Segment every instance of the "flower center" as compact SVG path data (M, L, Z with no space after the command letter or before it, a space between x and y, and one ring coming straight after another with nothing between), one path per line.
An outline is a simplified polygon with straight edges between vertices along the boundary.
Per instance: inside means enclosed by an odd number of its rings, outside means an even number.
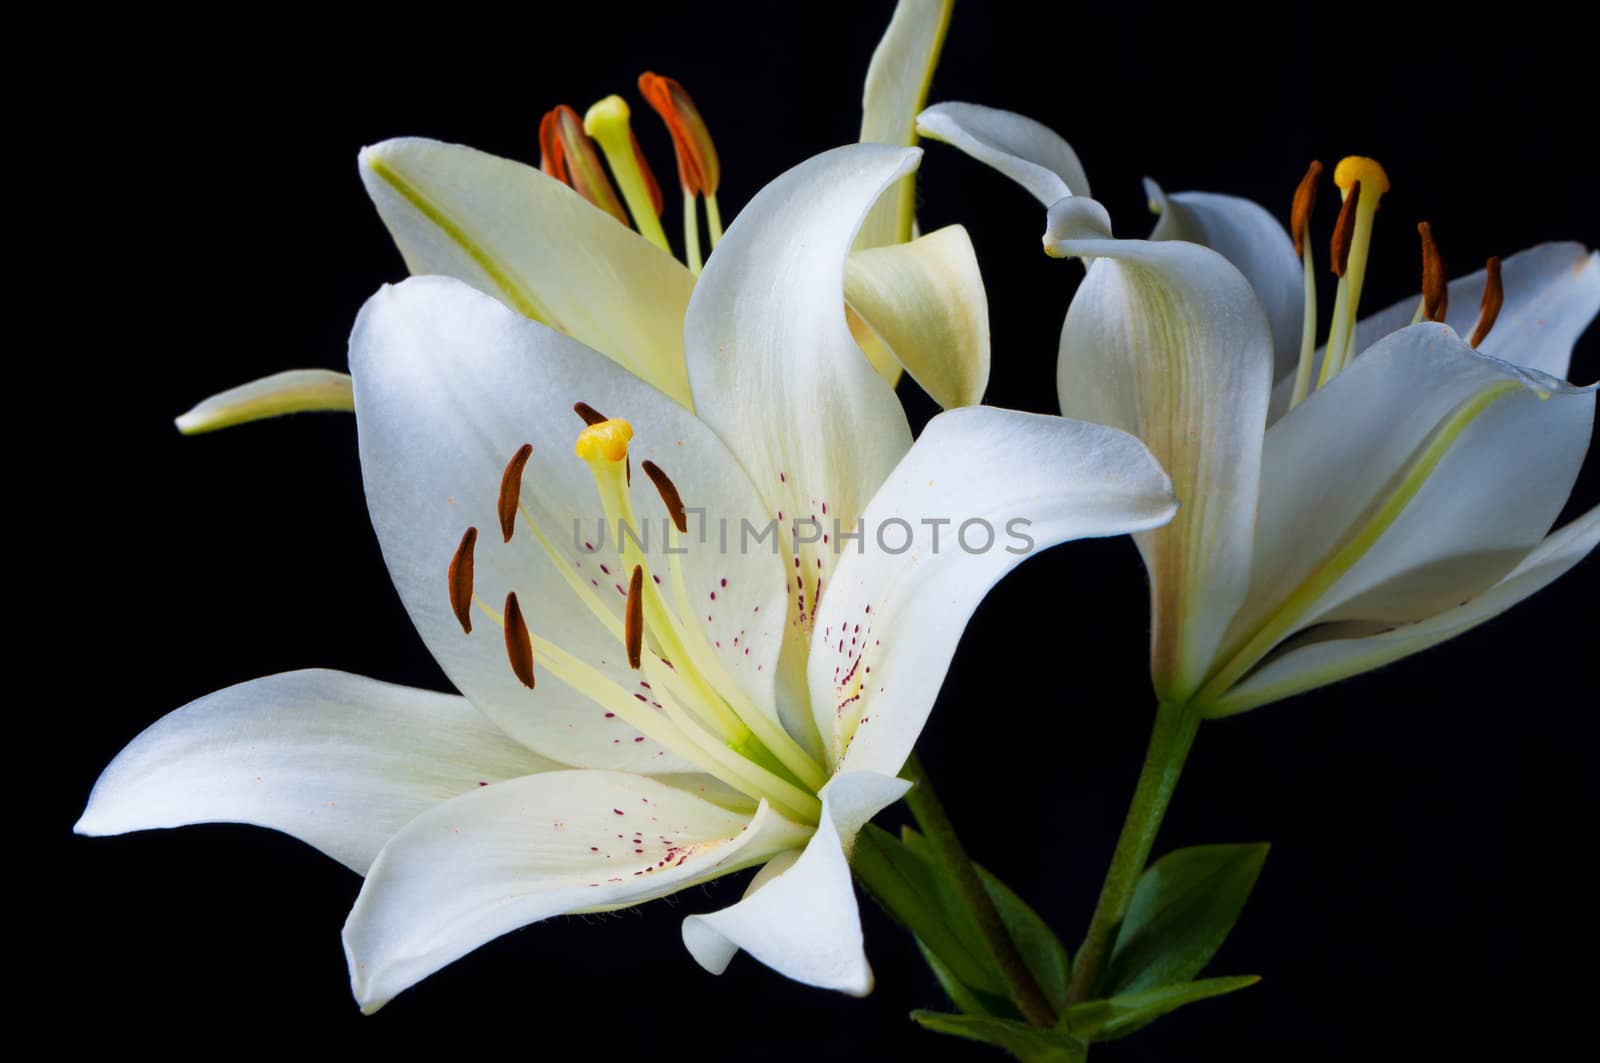
M580 122L574 109L563 104L546 113L540 124L541 170L567 184L624 225L630 225L663 250L672 253L660 220L664 204L660 186L631 129L631 110L623 98L613 94L593 104ZM720 163L707 126L686 90L676 81L647 71L638 78L639 92L663 120L672 139L683 196L684 262L697 275L702 267L698 206L704 197L707 227L713 249L722 236L722 225L716 194L720 179ZM620 199L599 160L602 153L621 192Z
M473 560L478 537L476 528L468 528L448 569L448 585L452 609L469 635L473 605L504 630L509 666L526 688L535 688L535 663L660 745L753 799L764 799L790 817L814 824L821 809L816 795L827 775L771 714L762 710L738 684L695 619L680 558L689 550L685 509L676 486L659 466L647 461L642 466L668 510L665 575L654 572L643 546L650 540L635 513L630 492L632 426L624 419L608 419L582 402L574 408L586 423L573 448L592 474L608 528L615 529L618 559L628 579L621 618L562 555L520 495L532 447L525 444L510 458L500 485L498 512L505 545L511 544L519 525L527 530L576 595L624 649L630 669L641 675L633 692L587 661L529 630L515 590L508 593L503 611L497 611L473 592Z
M1347 366L1352 356L1358 309L1370 254L1374 219L1381 199L1391 186L1385 170L1376 160L1358 156L1345 157L1335 169L1333 179L1343 199L1330 246L1330 265L1338 281L1326 346L1315 386L1324 386ZM1323 165L1313 161L1296 191L1291 212L1291 234L1304 266L1304 320L1301 351L1290 405L1299 405L1313 389L1317 306L1313 252L1307 234ZM1413 324L1425 320L1443 322L1447 304L1447 275L1430 226L1425 221L1418 226L1422 241L1422 295ZM1488 279L1478 320L1468 341L1476 348L1492 327L1502 300L1498 257L1487 260Z

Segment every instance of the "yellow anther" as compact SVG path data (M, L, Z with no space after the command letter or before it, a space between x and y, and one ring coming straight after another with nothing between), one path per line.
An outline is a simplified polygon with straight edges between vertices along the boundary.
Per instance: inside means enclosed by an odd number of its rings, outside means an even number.
M636 229L663 250L671 252L659 220L659 186L640 154L630 126L630 108L620 96L610 95L591 106L584 118L584 129L600 146L623 194Z
M585 428L578 436L575 449L577 455L587 461L605 460L612 462L622 462L627 456L629 443L634 435L630 423L623 419L608 419Z
M1361 156L1349 156L1340 161L1334 171L1334 182L1347 197L1354 184L1360 182L1364 196L1368 196L1372 209L1376 208L1378 198L1387 193L1390 187L1389 180L1383 167L1376 160Z

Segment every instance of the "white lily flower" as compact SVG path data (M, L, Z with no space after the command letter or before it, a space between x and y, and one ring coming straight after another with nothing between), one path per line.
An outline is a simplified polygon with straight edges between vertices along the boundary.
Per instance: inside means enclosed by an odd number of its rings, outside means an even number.
M646 72L638 87L671 132L683 196L684 260L675 259L659 221L663 206L658 183L631 135L629 106L618 96L607 97L581 118L571 107L556 107L540 123L540 168L426 138L398 138L365 148L358 157L360 178L412 274L454 276L598 351L686 406L692 404L683 346L684 317L701 263L697 204L703 201L713 248L722 234L717 199L721 162L705 123L681 84ZM986 297L970 240L960 225L913 238L913 178L908 175L865 222L841 288L852 330L873 364L892 385L904 370L944 409L977 403L987 385L990 355ZM914 146L916 115L923 104L948 26L953 0L901 0L871 60L865 84L860 142ZM288 413L351 409L349 378L322 369L275 374L208 398L176 421L190 435ZM601 160L602 153L623 193L619 196Z
M1106 212L1090 199L1078 158L1058 135L1020 116L967 104L941 104L924 111L918 126L1015 178L1048 207L1047 253L1087 259L1088 271L1062 327L1058 381L1063 414L1125 428L1144 439L1171 473L1184 508L1172 525L1137 536L1152 579L1154 680L1161 699L1215 716L1238 712L1380 666L1462 633L1548 585L1588 554L1600 538L1600 510L1551 533L1584 459L1592 428L1595 389L1565 382L1573 345L1600 307L1600 257L1576 244L1541 245L1448 286L1424 225L1427 293L1355 323L1374 219L1388 177L1372 159L1347 158L1334 176L1346 196L1334 245L1341 276L1328 355L1315 348L1315 286L1305 227L1317 166L1296 196L1295 241L1267 211L1243 199L1202 193L1167 196L1150 184L1151 204L1162 216L1150 240L1112 240Z
M846 858L859 828L910 785L896 778L926 719L965 623L987 589L1031 550L1075 538L1150 528L1172 516L1171 482L1137 439L1103 426L976 406L939 415L915 444L894 392L861 355L839 296L852 243L872 204L915 169L919 150L860 144L819 155L779 178L748 205L708 263L687 307L684 344L695 413L607 357L452 278L418 277L380 291L363 309L350 342L356 416L368 506L392 577L425 642L464 698L403 689L336 672L291 673L244 684L183 707L142 733L104 772L76 829L89 835L227 819L274 827L302 838L367 876L343 933L355 996L368 1011L493 937L550 915L630 906L742 868L765 865L737 904L684 920L684 943L706 969L721 972L739 948L797 981L860 995L872 987ZM1025 519L1026 546L996 540Z

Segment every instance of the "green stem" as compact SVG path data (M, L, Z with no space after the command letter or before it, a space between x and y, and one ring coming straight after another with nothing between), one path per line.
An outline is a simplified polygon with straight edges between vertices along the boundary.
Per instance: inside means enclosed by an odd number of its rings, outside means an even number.
M1019 1011L1034 1026L1051 1029L1056 1021L1055 1010L1040 988L1006 928L995 905L968 856L918 757L913 752L901 776L915 783L904 799L944 871L949 877L989 948Z
M1065 1002L1067 1006L1093 997L1109 953L1145 867L1165 813L1197 733L1201 716L1187 707L1162 703L1158 708L1151 740L1132 801L1083 944L1075 960Z

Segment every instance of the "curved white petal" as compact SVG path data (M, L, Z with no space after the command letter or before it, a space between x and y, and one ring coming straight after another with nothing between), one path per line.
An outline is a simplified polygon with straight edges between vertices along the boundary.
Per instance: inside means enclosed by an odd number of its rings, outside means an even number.
M1321 620L1415 621L1456 605L1495 584L1543 539L1569 495L1588 445L1595 401L1593 389L1581 389L1473 351L1448 327L1424 322L1387 337L1273 426L1266 439L1250 603L1239 617L1234 640L1241 643L1270 616L1291 617L1297 629Z
M1175 510L1170 481L1144 446L1127 433L1099 425L984 406L943 413L934 419L868 507L860 540L845 544L832 585L824 595L814 631L809 668L812 707L830 761L844 770L897 774L920 734L969 617L992 585L1032 552L1075 538L1121 534L1164 524Z
M846 258L859 223L880 192L916 166L921 151L866 144L829 150L780 175L743 209L706 265L691 301L684 332L696 410L740 459L788 541L797 520L809 530L839 519L848 526L909 446L912 436L898 397L875 371L851 336L842 299ZM831 577L832 556L806 547L796 580L788 582L790 619L779 708L795 735L810 743L810 715L804 697L804 645L817 586Z
M910 147L916 143L915 118L924 103L949 24L954 0L900 0L882 39L875 50L868 69L863 94L863 113L859 141ZM914 176L907 175L872 207L856 236L856 248L874 248L911 240L914 203Z
M1507 257L1502 263L1503 304L1494 326L1478 348L1483 353L1563 379L1568 377L1572 347L1600 310L1600 255L1575 242L1545 243ZM1470 335L1478 316L1486 275L1484 269L1450 282L1446 322L1464 337ZM1391 333L1410 324L1418 303L1413 296L1359 322L1353 348L1359 352Z
M523 925L559 914L630 906L762 861L776 853L802 845L810 832L761 806L754 818L735 814L646 777L601 771L564 771L517 779L467 794L418 816L386 845L373 865L342 933L355 997L366 1012L378 1009L403 990L483 944Z
M1070 195L1090 196L1090 185L1081 163L1070 145L1051 129L1023 115L971 103L945 102L926 108L917 118L917 131L928 138L944 141L1014 180L1047 207Z
M772 677L784 634L785 577L778 559L760 550L721 549L717 520L764 522L763 506L734 457L692 414L614 363L453 279L417 277L378 292L363 309L350 342L360 450L369 508L388 567L414 624L453 682L482 710L524 744L571 765L653 772L685 771L688 766L565 685L535 659L536 690L525 689L510 670L501 631L480 611L470 635L463 632L448 599L446 573L465 528L477 527L476 593L496 611L515 589L531 631L568 650L636 695L650 696L626 663L618 628L609 629L572 589L567 572L615 618L625 602L627 579L617 563L615 527L598 553L584 552L604 520L592 474L572 448L583 425L572 409L579 400L633 424L632 463L653 459L673 478L687 506L705 509L705 520L690 515L690 552L682 558L691 597L705 608L696 615L729 669L759 706L773 709ZM500 483L507 461L523 442L534 447L524 472L521 498L561 560L553 563L521 514L511 543L503 543L496 514ZM633 506L651 534L646 550L664 581L670 572L662 535L666 511L648 476L632 477Z
M1548 537L1521 561L1512 571L1486 591L1454 607L1417 622L1380 628L1372 634L1372 625L1334 624L1315 629L1271 658L1218 702L1214 716L1240 712L1388 664L1464 633L1507 610L1552 583L1591 553L1600 539L1600 508L1595 508Z
M286 371L245 383L207 398L176 419L175 424L184 435L194 435L293 413L353 411L353 399L349 375L328 370L308 369Z
M799 857L771 874L766 868L741 901L718 912L685 918L682 935L690 953L710 972L720 974L740 948L788 978L811 985L864 997L873 987L873 974L865 956L857 903L846 856L858 832L872 816L901 797L911 786L907 781L864 771L837 776L822 790L823 813L819 827Z
M448 799L503 780L562 768L513 741L460 697L403 687L335 671L309 670L275 675L225 688L166 715L128 744L102 773L74 830L91 837L209 822L248 823L288 832L363 875L385 842L416 815Z
M873 340L884 346L892 362L904 367L929 396L946 409L979 403L988 381L990 362L988 307L982 279L967 230L955 224L906 243L855 252L848 259L845 276L845 299L870 334L862 345L871 357Z
M1149 238L1153 240L1185 240L1211 248L1229 260L1248 279L1271 324L1275 354L1274 379L1294 371L1299 356L1304 305L1303 268L1289 235L1274 216L1258 204L1244 198L1203 192L1182 192L1167 196L1156 182L1146 179L1145 190L1152 211L1160 216Z
M1152 580L1152 669L1159 695L1179 699L1189 696L1206 673L1231 616L1246 595L1273 350L1268 322L1245 276L1217 252L1182 241L1075 240L1058 244L1060 253L1095 257L1064 321L1057 375L1063 415L1118 427L1142 439L1171 477L1181 508L1171 525L1135 535Z
M452 275L498 298L521 313L566 332L687 406L690 400L682 346L682 321L695 280L686 267L555 179L534 168L461 146L420 138L398 138L363 149L358 170L368 192L413 274Z

